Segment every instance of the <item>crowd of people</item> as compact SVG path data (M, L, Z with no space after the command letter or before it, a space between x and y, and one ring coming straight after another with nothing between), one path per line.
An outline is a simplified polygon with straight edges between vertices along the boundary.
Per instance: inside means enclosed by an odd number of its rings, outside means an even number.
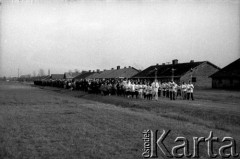
M158 100L159 97L168 98L171 100L181 99L186 100L190 100L188 99L194 100L193 94L194 86L190 80L187 84L183 82L180 84L173 81L163 82L159 82L156 80L152 81L148 80L141 81L137 80L117 79L101 79L91 80L83 79L81 80L38 80L34 81L35 85L45 86L49 86L63 88L73 90L77 90L84 91L89 93L100 94L105 96L108 95L112 95L123 96L127 98L131 98L151 100Z

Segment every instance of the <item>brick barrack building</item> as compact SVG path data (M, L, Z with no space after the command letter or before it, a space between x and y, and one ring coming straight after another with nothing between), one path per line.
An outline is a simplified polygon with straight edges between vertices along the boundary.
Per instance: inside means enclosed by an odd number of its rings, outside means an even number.
M149 67L132 77L132 78L137 79L147 79L154 80L156 77L159 81L164 82L171 81L172 79L176 82L178 83L187 82L190 80L193 82L196 88L211 88L212 86L212 80L209 76L220 70L220 68L208 61L194 62L192 59L190 62L184 63L178 63L177 59L173 60L171 64L167 64L163 63L162 65L154 65Z
M232 89L240 89L240 58L223 68L219 71L210 76L212 79L212 87L215 88Z

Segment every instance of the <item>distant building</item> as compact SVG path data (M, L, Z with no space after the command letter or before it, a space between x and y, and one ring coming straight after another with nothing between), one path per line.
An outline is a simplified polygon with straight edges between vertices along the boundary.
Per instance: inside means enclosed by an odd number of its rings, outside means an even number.
M82 73L74 72L66 72L68 73L64 73L64 79L66 79L70 80L81 74Z
M17 80L17 81L24 82L31 81L31 74L27 74L25 75L21 75Z
M29 74L25 75L21 75L20 78L31 78L31 75Z
M219 71L210 76L212 79L212 87L215 88L233 89L240 89L240 58L223 68Z
M51 76L49 75L45 76L42 76L38 77L40 76L36 77L34 77L38 80L50 80L51 78Z
M84 72L82 73L72 79L77 80L85 79L91 75L95 73L93 72Z
M220 70L220 68L210 62L206 61L198 62L194 62L192 59L190 62L186 63L178 63L178 59L172 60L172 64L168 64L162 63L164 64L160 65L159 64L151 66L132 77L132 78L136 79L140 79L144 80L145 79L151 80L153 81L156 77L159 81L164 82L170 81L173 79L175 82L180 83L184 82L186 83L190 81L191 80L197 88L211 88L212 82L211 78L209 76L216 72Z
M50 78L54 80L57 80L64 79L64 74L51 74L51 77Z
M98 71L93 74L91 74L91 75L86 78L88 79L108 79L125 78L130 78L140 72L138 71L140 70L135 69L135 68L130 66L128 67L120 68L120 66L116 66L118 67L115 69L113 68L109 70L103 70L102 72L98 70Z

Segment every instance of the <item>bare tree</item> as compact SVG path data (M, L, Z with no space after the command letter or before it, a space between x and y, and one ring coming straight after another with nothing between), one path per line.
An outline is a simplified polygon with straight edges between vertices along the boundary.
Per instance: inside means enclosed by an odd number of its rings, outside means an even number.
M44 70L43 69L39 69L38 76L44 76L45 74Z

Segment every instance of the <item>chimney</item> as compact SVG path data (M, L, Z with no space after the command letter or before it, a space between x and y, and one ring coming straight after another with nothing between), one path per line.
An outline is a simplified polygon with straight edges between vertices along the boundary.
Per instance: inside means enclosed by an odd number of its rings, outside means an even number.
M114 68L111 68L111 70L114 70Z
M120 66L117 66L117 70L121 69L120 68Z
M162 63L162 65L165 65L165 63Z
M99 73L100 71L100 69L97 69L96 72Z
M91 72L91 70L88 71Z
M106 71L106 69L102 70L105 71Z
M130 65L128 68L132 68Z
M177 59L173 59L175 60L172 60L172 64L174 65L178 64L178 60Z
M126 69L126 66L123 68Z
M95 73L95 70L91 71L94 73Z
M190 63L194 63L194 60L191 60Z

